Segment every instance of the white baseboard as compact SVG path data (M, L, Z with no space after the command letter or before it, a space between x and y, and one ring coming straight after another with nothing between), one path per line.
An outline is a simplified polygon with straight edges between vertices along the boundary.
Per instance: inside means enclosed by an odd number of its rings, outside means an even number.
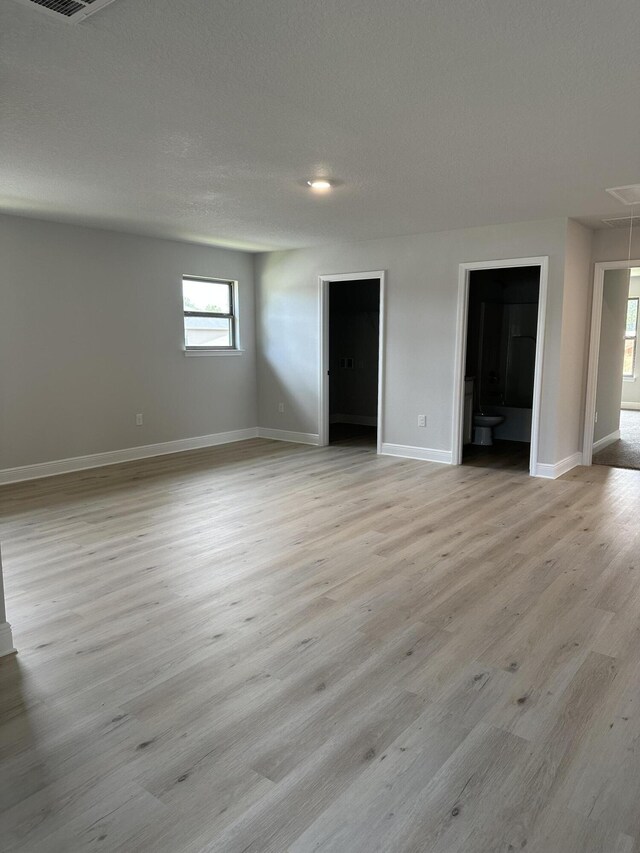
M147 458L202 448L255 438L259 435L256 427L147 445L30 465L0 470L0 485L51 476Z
M448 464L452 464L452 452L443 450L386 443L382 443L381 455L386 455Z
M640 410L640 402L621 402L621 410Z
M377 416L356 415L344 414L335 414L330 416L330 423L335 423L352 424L368 426L377 426L378 422Z
M555 464L538 463L535 470L531 471L532 476L544 478L555 479L561 476L577 466L582 465L582 452L577 452Z
M609 445L620 439L620 430L618 429L612 433L600 439L593 444L593 454L600 450Z
M0 657L15 653L16 651L13 642L11 627L8 622L0 623Z
M263 438L281 441L314 445L319 445L319 435L307 433L277 429L259 427L257 430L258 437Z

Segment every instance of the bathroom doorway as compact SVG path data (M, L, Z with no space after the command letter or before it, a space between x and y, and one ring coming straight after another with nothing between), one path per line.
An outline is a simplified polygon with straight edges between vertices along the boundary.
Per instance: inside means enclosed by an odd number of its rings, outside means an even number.
M321 368L319 401L320 445L348 442L381 451L382 438L380 421L382 412L384 331L384 271L348 273L319 277L320 293L320 316Z
M457 410L454 417L454 463L535 472L537 461L541 374L546 296L546 257L461 265L459 312L457 378Z

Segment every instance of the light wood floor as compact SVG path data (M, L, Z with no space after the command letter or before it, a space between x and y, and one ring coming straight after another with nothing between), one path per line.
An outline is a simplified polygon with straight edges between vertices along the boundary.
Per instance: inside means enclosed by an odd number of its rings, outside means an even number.
M9 616L21 654L0 663L0 848L4 851L110 851L272 853L390 853L629 853L640 850L640 474L607 468L577 469L556 482L529 478L525 473L376 457L368 448L351 444L320 449L257 440L0 489L0 505Z

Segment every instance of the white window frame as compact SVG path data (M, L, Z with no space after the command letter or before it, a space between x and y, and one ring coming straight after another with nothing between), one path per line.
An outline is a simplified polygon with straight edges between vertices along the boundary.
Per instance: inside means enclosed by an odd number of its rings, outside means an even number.
M181 289L183 340L183 348L185 356L191 357L214 356L233 356L240 355L245 351L241 348L240 341L238 281L219 277L199 276L183 274L180 283ZM230 289L230 300L231 314L217 314L210 312L192 312L184 310L184 281L197 281L228 285ZM184 330L184 316L201 316L222 317L230 320L232 341L232 345L223 347L187 346Z

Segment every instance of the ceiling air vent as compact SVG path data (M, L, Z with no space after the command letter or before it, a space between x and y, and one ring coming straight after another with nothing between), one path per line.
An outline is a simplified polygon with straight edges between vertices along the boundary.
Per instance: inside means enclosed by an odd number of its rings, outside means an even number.
M624 217L606 218L601 221L611 228L629 228L633 218L629 216ZM640 217L633 217L634 226L640 225Z
M606 191L619 201L626 205L634 205L640 203L640 184L636 184L610 188L609 187Z
M77 22L110 4L114 0L16 0L23 5L37 9L59 20L65 20L71 22Z

